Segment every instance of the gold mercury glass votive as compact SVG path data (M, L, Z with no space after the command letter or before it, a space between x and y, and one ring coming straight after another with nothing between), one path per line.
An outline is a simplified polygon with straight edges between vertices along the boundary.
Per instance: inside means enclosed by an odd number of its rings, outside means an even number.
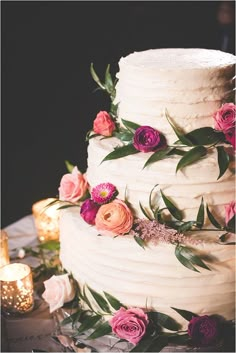
M34 218L36 228L39 240L43 242L50 240L58 240L59 238L59 211L57 210L58 206L57 204L52 204L51 206L47 207L46 206L56 199L53 198L49 198L47 199L41 200L32 205L32 211Z
M0 267L4 266L10 262L9 259L8 242L8 236L6 232L7 231L1 230L0 237Z
M1 305L2 311L8 314L23 314L28 312L32 310L34 305L33 288L33 282L31 269L28 265L20 263L12 263L0 268L1 299Z

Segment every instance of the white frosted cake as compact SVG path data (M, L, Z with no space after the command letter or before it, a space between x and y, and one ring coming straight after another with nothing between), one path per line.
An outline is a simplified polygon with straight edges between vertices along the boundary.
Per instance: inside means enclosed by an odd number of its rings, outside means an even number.
M60 257L64 268L74 276L81 286L87 285L100 293L108 292L127 306L156 310L169 315L181 324L185 330L188 322L172 309L173 307L193 312L199 315L219 315L228 320L235 319L235 252L234 245L229 245L233 236L229 223L235 210L234 197L235 180L232 159L234 141L228 139L226 128L219 129L220 124L217 120L223 106L233 110L232 96L235 59L233 55L214 50L198 49L156 49L131 54L121 59L117 76L116 94L111 103L118 106L117 116L111 116L114 124L110 134L99 134L94 127L95 134L89 140L86 178L90 192L99 185L108 183L116 187L116 193L111 202L115 199L124 200L132 212L133 224L128 231L113 231L107 226L102 228L101 219L109 223L109 217L113 217L112 211L107 211L102 216L100 211L103 206L98 210L100 221L86 222L80 207L74 207L63 210L60 222L60 240L61 244ZM160 148L142 151L134 148L134 135L138 128L156 129L164 141ZM185 266L178 255L179 246L188 249L198 256L205 265L193 261L190 266ZM119 152L119 148L129 145L131 149L127 153ZM197 129L197 142L188 134ZM148 159L155 154L156 159L147 164ZM187 136L190 142L185 144L185 140L181 136ZM128 134L128 138L122 138L124 131ZM118 153L115 157L111 155L114 150ZM209 132L213 134L206 143ZM153 231L153 223L159 230ZM71 201L65 198L60 197L64 201ZM189 261L189 252L186 256Z

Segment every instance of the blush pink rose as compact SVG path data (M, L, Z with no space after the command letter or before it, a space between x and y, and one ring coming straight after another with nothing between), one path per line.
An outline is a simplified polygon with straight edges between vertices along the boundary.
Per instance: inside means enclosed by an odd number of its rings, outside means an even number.
M63 176L60 183L59 192L59 199L62 201L76 202L85 195L86 192L88 188L88 184L85 175L80 172L77 167L73 167L72 173L68 173Z
M122 235L129 232L133 224L133 216L131 211L127 205L122 201L116 198L115 200L107 204L102 205L99 209L96 216L95 221L96 228L99 230L106 230L112 232L116 234Z
M214 126L215 130L217 130L221 131L225 134L233 130L231 129L235 129L236 106L232 103L225 103L219 110L214 113L213 117L215 121L215 125Z
M64 303L70 302L74 297L75 295L75 291L68 274L65 274L57 276L53 276L49 279L45 281L44 282L45 290L42 295L43 299L49 304L50 313L58 309L64 305Z
M100 111L97 115L94 121L93 126L93 131L97 134L99 134L105 136L112 136L112 134L116 127L114 122L109 114L105 111Z
M124 339L136 345L142 338L145 334L148 323L148 317L142 309L136 308L124 309L126 308L121 307L115 314L109 322L112 328L113 333L116 334L119 338Z
M236 203L235 201L231 201L229 204L225 205L225 221L226 225L228 224L231 219L235 216L236 212Z

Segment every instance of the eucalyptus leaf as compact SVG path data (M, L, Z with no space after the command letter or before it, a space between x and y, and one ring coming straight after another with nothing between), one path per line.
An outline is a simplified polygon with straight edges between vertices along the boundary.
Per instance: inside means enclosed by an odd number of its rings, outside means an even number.
M139 151L135 149L135 147L131 144L126 145L121 147L118 147L110 153L103 159L101 163L105 161L122 158L123 157L133 154L139 153Z
M170 147L168 147L164 149L159 151L154 152L149 158L146 162L143 167L143 169L147 167L147 166L156 162L163 159L169 155L169 152L173 149Z
M182 217L182 212L166 197L162 191L163 190L160 190L163 200L167 208L173 217L180 221L182 220L183 216Z
M112 332L112 328L108 322L106 321L98 325L93 333L86 338L89 339L96 339L100 337L104 336Z
M206 209L207 213L209 219L212 224L213 225L218 229L222 229L221 225L219 223L215 218L211 212L210 211L208 205L206 205Z
M125 127L129 130L134 133L136 129L140 127L140 125L133 122L122 119L121 120L122 122Z
M230 162L229 160L229 156L225 150L223 146L217 146L218 159L218 163L220 172L218 177L217 180L225 173L228 168Z
M219 142L224 140L224 134L223 134L220 132L215 131L213 128L209 127L203 127L192 131L184 135L185 137L186 138L191 141L193 145L208 145L215 144Z
M186 320L189 321L194 317L197 317L198 315L186 310L179 309L174 307L170 307L174 310Z
M88 286L87 287L92 295L96 302L99 306L104 312L109 313L111 312L110 308L107 302L103 297L102 295L101 295L97 292Z
M200 206L199 207L196 221L197 227L201 229L203 227L204 221L204 204L203 197L202 197Z
M143 239L137 236L134 236L134 240L136 241L138 245L144 249L145 249L145 243Z
M67 160L65 160L65 164L67 169L69 173L73 173L72 172L75 166Z
M148 318L154 322L154 326L156 322L159 326L163 326L162 327L172 331L178 331L180 328L180 326L174 319L167 315L159 312L148 312Z
M82 321L84 322L79 326L78 331L77 333L79 334L88 330L92 328L96 325L99 320L101 320L102 316L98 315L95 315L88 317Z
M180 131L179 130L173 123L171 120L171 118L167 110L166 111L166 117L169 123L173 129L175 133L179 139L183 144L188 146L192 146L192 143L190 139L189 139Z
M176 172L191 164L194 163L199 160L207 154L207 149L203 146L197 146L195 147L194 147L190 150L182 157L178 163L176 168Z
M107 300L113 309L114 308L115 310L119 310L121 306L122 307L125 307L125 305L123 305L120 301L110 294L106 292L104 292L104 294Z

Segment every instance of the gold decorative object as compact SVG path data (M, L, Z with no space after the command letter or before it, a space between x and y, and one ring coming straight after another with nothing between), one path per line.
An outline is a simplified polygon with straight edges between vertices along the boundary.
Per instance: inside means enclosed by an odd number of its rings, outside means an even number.
M32 211L38 236L40 241L43 242L50 240L58 240L59 238L59 226L58 222L59 218L58 205L54 204L48 207L46 207L46 206L56 199L52 198L49 198L36 202L32 207Z
M8 243L8 236L6 232L7 231L1 230L0 237L0 267L4 266L10 262L9 260Z
M2 311L8 314L23 314L28 312L32 310L34 305L33 288L33 282L31 269L28 265L20 263L12 263L0 268L1 299L1 305Z

